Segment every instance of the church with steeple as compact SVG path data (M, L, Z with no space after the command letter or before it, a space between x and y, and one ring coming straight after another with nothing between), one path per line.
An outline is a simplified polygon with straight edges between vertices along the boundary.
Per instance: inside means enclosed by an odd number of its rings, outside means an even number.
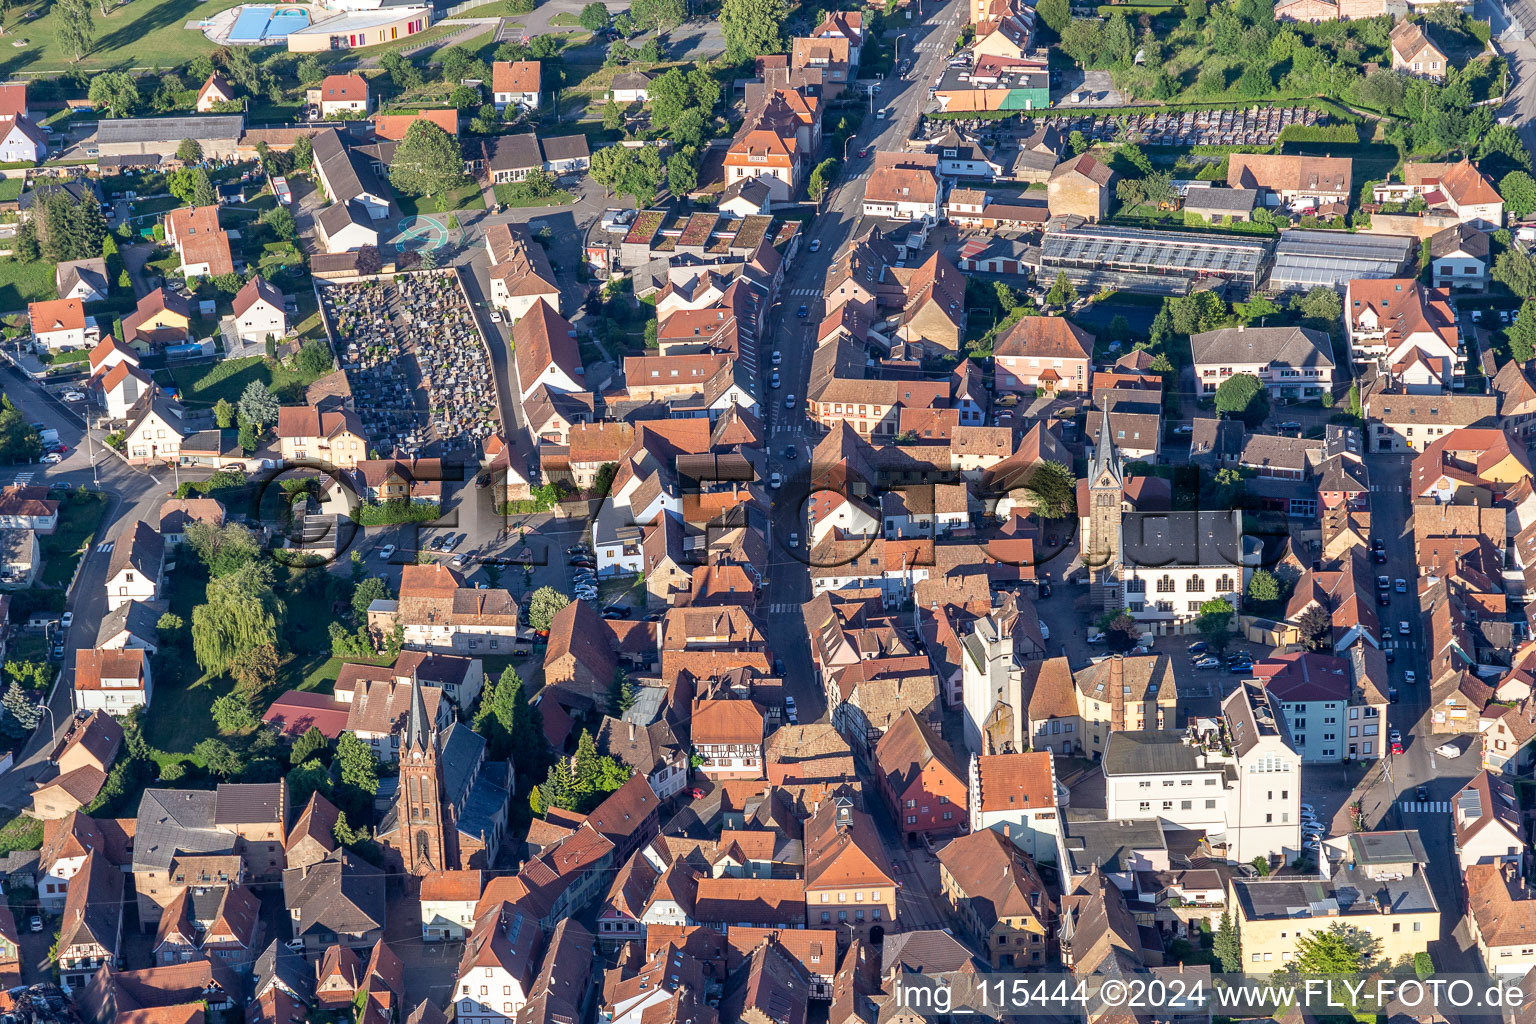
M377 841L388 852L388 869L419 877L437 870L486 869L492 867L505 831L514 779L510 763L485 761L486 740L462 722L454 721L441 731L426 710L420 681L413 678L408 724L399 752L397 787L392 804L378 830Z
M1122 462L1111 437L1110 415L1101 416L1100 429L1088 475L1089 508L1086 516L1088 527L1081 556L1090 576L1091 593L1096 607L1104 611L1119 610L1118 589L1114 583L1116 564L1119 556L1125 485Z

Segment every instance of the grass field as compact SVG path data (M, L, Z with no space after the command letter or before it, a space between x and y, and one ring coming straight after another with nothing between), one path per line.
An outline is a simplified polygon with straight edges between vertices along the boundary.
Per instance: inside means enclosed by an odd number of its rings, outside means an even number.
M43 585L65 587L72 578L78 561L93 540L99 527L107 496L100 492L68 491L60 505L58 526L54 533L40 537L40 546L45 563L41 578Z
M485 209L484 198L478 183L470 183L440 200L427 197L415 197L399 195L397 200L402 212L409 216L465 210Z
M13 201L19 198L25 181L21 177L0 179L0 201Z
M285 390L296 391L313 382L314 378L271 362L259 355L240 359L226 360L211 365L179 366L172 369L171 374L185 404L194 407L212 407L221 397L235 404L252 381L260 380L282 398Z
M140 0L111 6L105 18L93 4L93 44L79 62L58 43L59 14L56 5L37 1L17 7L8 21L6 42L26 41L26 47L0 46L0 76L13 77L22 74L80 69L92 71L137 68L148 70L170 67L217 49L201 31L185 29L187 21L203 18L237 5L242 0L210 0L204 4L191 0Z
M24 311L28 303L56 298L55 264L42 260L26 263L11 259L0 260L0 312Z

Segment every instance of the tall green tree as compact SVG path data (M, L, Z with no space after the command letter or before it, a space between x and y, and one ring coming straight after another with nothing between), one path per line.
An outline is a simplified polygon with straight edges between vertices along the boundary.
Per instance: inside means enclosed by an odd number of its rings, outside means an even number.
M571 603L571 598L551 586L544 586L535 591L529 599L528 611L529 625L536 630L548 629L555 615Z
M667 186L674 196L685 196L697 186L698 180L697 166L694 158L687 154L679 152L671 156L667 163Z
M42 454L42 445L39 433L15 405L8 395L0 394L0 463L35 462Z
M314 759L316 755L328 751L329 741L321 731L316 726L312 726L294 742L290 755L291 764L299 765Z
M271 565L253 560L226 575L212 579L206 589L206 603L194 608L191 629L194 655L205 672L216 673L230 670L242 655L262 644L277 644L285 607L273 590Z
M245 760L233 747L221 740L210 737L197 742L191 753L194 760L202 763L206 770L226 780L242 774L245 768Z
M1269 406L1267 389L1257 377L1251 374L1241 373L1229 377L1218 386L1215 396L1215 406L1218 412L1235 415L1251 427L1259 425L1268 414Z
M1278 579L1269 570L1260 568L1255 570L1249 582L1247 596L1251 599L1258 602L1273 602L1278 600L1280 596L1280 587Z
M137 79L127 72L102 72L92 78L88 92L89 101L98 110L103 110L111 117L127 117L133 112L140 100Z
M214 578L229 575L260 556L260 547L254 535L245 526L235 523L216 524L209 522L196 522L188 525L183 533L185 541Z
M277 422L280 407L277 399L265 383L259 380L252 380L243 392L238 404L238 417L242 425L249 424L258 432Z
M1221 971L1228 973L1237 973L1243 970L1242 952L1240 938L1233 924L1230 911L1224 909L1213 937L1212 951L1219 962Z
M727 60L735 64L757 56L784 53L785 45L782 30L791 10L786 0L724 0L719 17L721 27L727 46Z
M1298 939L1292 963L1298 974L1308 975L1356 974L1375 966L1381 957L1382 942L1368 932L1344 922L1335 922L1325 930L1308 932Z
M336 759L341 783L371 797L377 793L379 765L372 748L349 731L342 731L337 742Z
M1060 308L1064 308L1076 301L1078 294L1076 289L1067 278L1064 272L1059 271L1048 292L1046 298L1048 304Z
M90 0L56 0L54 6L57 16L55 23L58 43L68 52L73 54L72 60L77 63L90 49L95 37L93 14Z
M1062 519L1071 517L1076 513L1075 494L1077 478L1070 468L1057 461L1047 460L1034 465L1024 486L1036 514L1045 519Z
M179 143L176 155L178 160L186 164L193 164L200 163L204 156L202 146L195 138L185 138Z
M1516 216L1524 216L1536 210L1536 178L1526 171L1516 170L1505 175L1499 185L1499 192L1503 199L1506 212Z
M579 18L580 25L590 32L598 32L608 28L611 19L606 5L597 0L593 0L582 8Z
M397 149L389 170L391 185L409 195L442 198L466 181L460 149L456 140L437 125L424 119L412 123Z
M1512 357L1522 364L1530 361L1536 352L1536 298L1527 298L1523 303L1520 310L1508 331L1508 338Z
M559 757L550 768L546 778L539 788L539 795L542 803L546 808L553 807L571 811L576 810L579 798L575 791L570 762L566 757Z
M226 734L235 734L253 729L259 724L259 720L248 702L233 694L224 694L214 700L211 707L211 714L220 731Z

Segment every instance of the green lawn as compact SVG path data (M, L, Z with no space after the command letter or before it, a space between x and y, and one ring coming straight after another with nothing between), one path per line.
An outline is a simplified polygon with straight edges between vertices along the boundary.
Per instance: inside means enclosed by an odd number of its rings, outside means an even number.
M549 24L553 26L562 27L580 27L580 20L578 16L567 12L561 12L554 15L550 18Z
M188 643L188 656L178 671L158 673L154 680L154 703L162 712L173 708L175 713L160 713L143 716L143 732L150 746L171 754L188 754L198 741L217 734L211 718L211 706L215 698L227 692L230 682L227 677L211 678L203 674L191 655ZM166 591L169 595L169 610L181 617L190 629L194 607L202 603L208 579L206 568L195 558L181 558L175 570L168 574Z
M11 259L0 260L0 311L11 312L24 310L30 302L47 300L56 298L55 264L43 260L27 263Z
M77 65L57 39L60 16L55 5L36 1L18 7L10 17L0 65L0 75L9 78L21 73L165 68L188 61L196 56L213 53L216 47L201 31L184 28L187 21L205 18L235 5L242 0L140 0L111 6L106 18L93 6L94 39L91 48ZM26 47L12 48L16 41L26 41ZM35 20L26 20L29 15L41 13Z
M569 205L575 202L576 198L572 193L561 191L550 197L531 199L514 199L515 184L498 184L493 187L496 200L500 204L515 208L523 208L561 206Z
M19 814L0 827L0 851L36 850L41 848L44 838L44 825L42 821Z
M72 578L79 559L95 539L106 504L106 495L100 492L63 491L58 526L54 533L40 537L40 545L45 563L40 582L47 586L65 587Z
M405 215L412 216L423 214L432 214L462 210L484 210L485 206L483 195L479 184L473 182L440 199L425 197L398 196L398 204Z
M214 405L221 397L235 404L251 381L260 380L283 399L286 390L290 399L315 379L258 355L241 359L227 360L211 365L179 366L170 371L176 387L180 390L183 402L189 406L206 407Z
M24 183L24 179L20 177L0 179L0 201L13 201L19 199Z

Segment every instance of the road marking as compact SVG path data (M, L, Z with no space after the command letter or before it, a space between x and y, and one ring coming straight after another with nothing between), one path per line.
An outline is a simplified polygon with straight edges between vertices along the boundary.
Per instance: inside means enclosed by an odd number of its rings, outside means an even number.
M115 541L105 541L100 543L96 547L97 553L105 554L111 552L115 545Z
M1399 800L1399 806L1404 813L1447 813L1451 807L1449 801L1431 801L1425 802L1409 800Z

